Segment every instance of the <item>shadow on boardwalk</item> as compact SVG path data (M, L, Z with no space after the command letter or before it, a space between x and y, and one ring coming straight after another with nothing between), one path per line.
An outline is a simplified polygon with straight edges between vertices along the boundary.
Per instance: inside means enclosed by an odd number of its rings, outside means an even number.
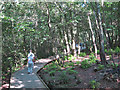
M27 74L27 67L23 68L23 69L18 71L13 74L11 80L11 84L10 88L41 88L48 89L48 87L37 77L36 72L41 68L47 63L51 61L53 59L41 59L37 61L36 61L34 65L34 69L32 74Z

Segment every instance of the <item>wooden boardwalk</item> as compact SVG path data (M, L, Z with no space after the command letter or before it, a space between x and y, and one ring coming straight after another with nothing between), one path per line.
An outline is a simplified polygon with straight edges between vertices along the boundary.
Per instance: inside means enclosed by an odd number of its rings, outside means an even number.
M37 71L41 69L45 64L53 60L51 59L39 59L41 60L37 60L34 65L34 69L32 74L27 74L27 66L23 68L23 69L16 72L12 75L10 88L43 88L47 90L49 90L49 89L46 84L42 81L40 77L38 77L36 73L37 73Z

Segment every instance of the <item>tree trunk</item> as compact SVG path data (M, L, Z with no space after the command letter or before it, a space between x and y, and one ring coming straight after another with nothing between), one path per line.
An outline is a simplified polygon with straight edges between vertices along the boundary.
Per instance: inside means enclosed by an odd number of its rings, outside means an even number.
M94 33L92 27L90 17L88 13L88 17L89 25L92 35L92 39L95 51L95 55L97 59L97 47L95 42L95 38Z
M101 16L99 3L96 3L97 7L97 14L96 16L95 10L92 4L93 3L91 3L94 13L97 27L97 30L100 30L98 31L99 37L100 51L100 55L101 63L105 65L106 65L106 61L104 49L104 37L102 23Z
M106 59L104 49L104 37L102 23L101 19L100 6L98 2L97 4L97 8L98 10L97 15L98 13L97 17L99 21L99 30L100 28L99 36L100 50L100 55L101 63L105 65L106 65Z
M64 35L65 34L64 36L66 44L67 50L68 55L70 52L69 44L67 38L68 40L67 35L65 31Z
M73 27L74 23L75 22L72 23L71 21L70 33L71 31L71 39L72 51L72 55L75 56L76 56L75 41L75 33L73 33L74 29L74 25ZM71 8L69 12L70 12L70 18L72 21L73 16L71 10Z
M66 33L65 32L66 41L67 49L67 53L70 54L70 50L69 39L69 33L66 27L66 26L65 24L65 29ZM65 13L64 17L65 19L65 23L67 22L66 15Z
M47 3L46 2L47 11L48 19L47 23L48 21L48 27L50 32L51 32L51 28L50 17L50 13L49 8Z
M118 2L118 21L117 19L118 25L118 37L119 35L118 44L119 48L120 46L120 2Z
M97 15L95 14L95 10L92 4L93 3L91 3L94 13L96 21L97 28L99 31L99 37L100 51L100 55L101 63L105 65L106 65L106 59L104 49L104 37L102 23L100 10L100 6L98 2L96 3L97 7Z

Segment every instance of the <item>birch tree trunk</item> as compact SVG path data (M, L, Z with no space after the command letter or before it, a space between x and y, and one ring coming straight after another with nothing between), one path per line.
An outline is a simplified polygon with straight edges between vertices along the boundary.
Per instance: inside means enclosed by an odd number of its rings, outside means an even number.
M51 28L50 17L50 13L49 8L47 2L46 5L47 9L48 21L48 27L50 32L51 32Z
M96 59L97 57L97 47L95 42L95 38L94 33L92 27L90 18L90 14L88 14L88 18L89 26L91 31L93 44L94 45L95 53Z

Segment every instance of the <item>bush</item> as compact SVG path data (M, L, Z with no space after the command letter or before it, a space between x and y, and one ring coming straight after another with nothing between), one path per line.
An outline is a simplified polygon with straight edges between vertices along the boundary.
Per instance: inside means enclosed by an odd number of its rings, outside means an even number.
M112 49L108 49L110 50L105 49L105 53L108 53L106 54L111 55L113 53L114 53L116 52Z
M80 61L76 61L76 64L79 65L80 63Z
M54 70L53 70L49 72L50 76L54 76L56 71Z
M104 65L99 64L97 68L99 70L100 70L104 69Z
M96 63L96 59L97 60L94 54L95 53L91 53L89 56L90 59L87 61L90 61L91 65L93 63Z
M74 64L75 63L72 62L68 63L68 66L74 66Z
M88 83L90 83L90 87L94 89L97 88L99 88L100 84L101 83L94 81L96 80L93 80Z
M62 84L64 84L68 83L70 78L67 76L65 71L63 71L59 76L59 80L60 80Z
M106 67L109 68L110 68L111 64L107 64Z
M116 47L114 51L116 52L114 53L120 53L120 48L118 47Z
M59 71L61 71L61 67L59 65L56 70Z
M74 56L70 54L69 56L68 54L68 60L71 61L76 59L76 57L74 57Z
M105 53L109 52L107 51L109 50L105 49Z
M89 60L91 64L96 63L96 59L89 59Z
M118 66L119 65L115 63L115 66L114 63L113 63L110 65L114 68Z
M85 52L82 52L78 55L82 57L86 56L86 53Z
M77 74L78 72L74 70L67 70L67 73L70 74Z
M58 69L57 68L57 66L55 65L53 66L49 66L51 67L47 68L49 71L54 70Z
M85 69L91 67L91 65L88 60L85 59L85 60L81 62L81 68Z
M49 65L45 65L44 68L47 68L45 69L49 68Z
M91 53L89 56L90 59L96 59L96 58L94 54L95 53Z
M65 56L64 55L64 60L68 60L67 59L70 61L75 60L77 58L75 57L74 56L70 54L71 55Z
M68 60L71 61L72 61L73 57L74 56L70 54L69 56L68 54Z
M67 60L68 57L66 56L64 56L64 60Z
M48 73L50 71L47 70L43 70Z
M98 49L97 51L98 55L100 52Z
M64 64L64 68L65 68L70 66L68 64Z
M58 68L55 63L54 61L52 64L49 64L43 67L47 69L45 70L49 70L48 71L59 69Z
M66 69L68 70L66 71L72 70L74 68L70 67Z

